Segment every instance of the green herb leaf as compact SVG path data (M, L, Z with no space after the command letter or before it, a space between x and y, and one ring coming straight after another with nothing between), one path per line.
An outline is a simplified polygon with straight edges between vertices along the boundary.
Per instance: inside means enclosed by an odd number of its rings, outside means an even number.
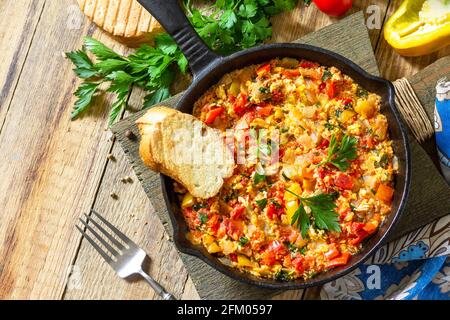
M332 74L329 70L325 70L322 77L322 81L324 82L329 79L332 78Z
M95 55L95 56L98 60L102 61L110 59L116 59L120 60L124 58L109 48L99 41L94 39L90 37L85 37L84 41L84 45L85 49Z
M264 175L262 175L257 172L255 172L253 180L253 184L256 185L266 180L266 176Z
M75 68L73 69L79 78L84 79L88 79L93 77L97 75L97 71L94 67L92 62L88 56L87 55L85 51L81 50L77 51L75 51L66 53L67 58L69 58L72 62L74 64Z
M249 239L245 237L240 237L239 239L239 243L241 246L245 246L249 241Z
M303 198L286 188L286 191L294 195L300 200L299 206L292 218L291 225L295 225L299 226L303 238L307 237L307 232L311 225L311 221L304 207L305 205L310 208L313 219L314 226L319 229L331 230L332 231L341 232L339 221L339 216L335 211L336 206L335 201L337 197L337 193L329 194L321 194L307 198Z
M367 98L368 96L368 91L363 88L359 86L358 87L356 93L357 96L361 98Z
M208 215L206 214L199 213L199 215L198 216L201 223L201 224L205 224L208 220Z
M75 103L74 109L71 114L71 119L75 119L81 114L87 110L91 102L94 95L97 91L100 84L100 82L83 82L74 94L79 99Z
M350 161L357 158L357 138L344 135L344 136L339 144L337 140L335 134L333 134L330 141L328 152L328 157L319 165L324 165L329 163L337 167L341 171L346 171L350 165Z
M262 198L264 199L256 200L256 203L261 210L262 210L266 207L268 200L267 202L267 198Z

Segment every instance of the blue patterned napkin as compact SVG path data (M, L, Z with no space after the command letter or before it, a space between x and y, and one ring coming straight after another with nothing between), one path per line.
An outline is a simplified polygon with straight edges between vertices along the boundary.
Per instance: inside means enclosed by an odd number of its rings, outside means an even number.
M439 300L450 300L450 214L397 240L383 246L363 265L347 275L324 285L321 291L321 299L346 300L352 299L361 300L385 299L396 300L428 299Z

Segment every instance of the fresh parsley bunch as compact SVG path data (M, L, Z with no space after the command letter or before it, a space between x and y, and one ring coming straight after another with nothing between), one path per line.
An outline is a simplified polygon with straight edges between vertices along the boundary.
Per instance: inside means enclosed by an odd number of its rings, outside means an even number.
M89 37L85 38L83 50L65 53L75 66L74 71L83 81L75 93L78 98L75 104L72 114L73 120L88 109L94 96L98 92L101 85L105 83L109 84L107 91L117 93L117 98L112 106L108 122L112 124L117 118L121 111L127 104L128 96L133 85L143 88L148 92L144 99L144 108L164 100L170 97L169 88L173 81L177 71L186 72L188 63L185 57L170 36L164 33L157 36L155 40L155 48L144 44L134 53L127 57L121 56L100 42ZM90 59L87 52L92 54L96 59L95 63Z
M87 36L82 50L65 53L75 66L74 71L83 81L75 93L77 98L71 118L75 119L90 107L93 98L103 84L108 84L107 92L117 93L117 98L112 106L108 122L112 124L126 106L130 91L132 86L138 86L149 92L144 100L144 107L148 107L169 98L171 94L169 89L178 71L186 74L187 66L187 60L168 34L160 34L156 38L154 47L143 45L133 54L126 57L120 55L96 40ZM215 51L222 54L227 54L257 45L273 35L269 17L283 11L292 10L299 0L218 0L214 2L207 8L200 10L193 7L189 0L184 0L186 12L194 27L204 41ZM88 52L95 57L95 62L90 59Z
M193 8L189 0L185 1L187 14L192 24L196 30L209 47L215 51L222 54L229 54L239 50L252 47L271 37L272 33L272 29L270 21L270 17L284 11L292 10L296 5L299 0L218 0L208 8L199 9Z

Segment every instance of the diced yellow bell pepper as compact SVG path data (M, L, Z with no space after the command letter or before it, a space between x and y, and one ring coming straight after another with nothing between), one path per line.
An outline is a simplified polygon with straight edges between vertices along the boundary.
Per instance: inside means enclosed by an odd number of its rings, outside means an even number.
M400 54L406 56L418 56L428 54L450 45L450 2L446 0L405 0L393 15L389 19L386 24L384 30L384 36L387 42Z
M294 182L287 188L289 190L297 195L301 196L302 192L302 188L301 187L298 183ZM291 193L287 191L285 191L284 196L284 200L287 202L297 200L297 197Z
M182 201L182 206L183 208L188 207L190 207L194 205L195 203L195 199L190 193L186 193Z
M340 122L345 123L353 117L356 113L354 111L350 110L347 109L342 112L339 117Z
M354 108L357 113L366 118L372 118L376 111L376 107L373 103L372 101L366 100L358 100L358 101L355 107Z
M217 253L222 251L221 247L215 242L211 243L207 248L207 251L210 253Z
M246 256L242 255L238 255L237 258L237 260L238 266L243 267L252 267L253 265L251 261Z
M304 190L313 191L315 187L315 180L304 179L303 182L302 186Z
M213 243L214 241L214 237L210 235L206 234L204 236L203 234L202 240L205 245L209 245Z
M292 223L292 219L294 215L297 210L299 205L297 200L293 200L286 203L286 207L287 223L290 224Z

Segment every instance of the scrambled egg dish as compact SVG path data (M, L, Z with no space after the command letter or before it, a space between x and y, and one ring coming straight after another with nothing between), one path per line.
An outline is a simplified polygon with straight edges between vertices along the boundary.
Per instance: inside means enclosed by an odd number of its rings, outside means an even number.
M228 73L197 101L194 108L194 115L208 125L222 131L227 142L234 151L237 163L233 176L227 179L218 195L207 200L195 198L176 182L175 189L179 194L183 213L190 231L187 236L192 243L204 246L209 253L216 255L232 266L260 277L287 280L302 278L306 279L335 267L346 265L354 254L360 250L364 240L376 231L391 210L391 202L394 192L393 183L398 164L389 138L387 118L380 112L380 97L364 89L335 67L326 67L310 61L282 58Z

